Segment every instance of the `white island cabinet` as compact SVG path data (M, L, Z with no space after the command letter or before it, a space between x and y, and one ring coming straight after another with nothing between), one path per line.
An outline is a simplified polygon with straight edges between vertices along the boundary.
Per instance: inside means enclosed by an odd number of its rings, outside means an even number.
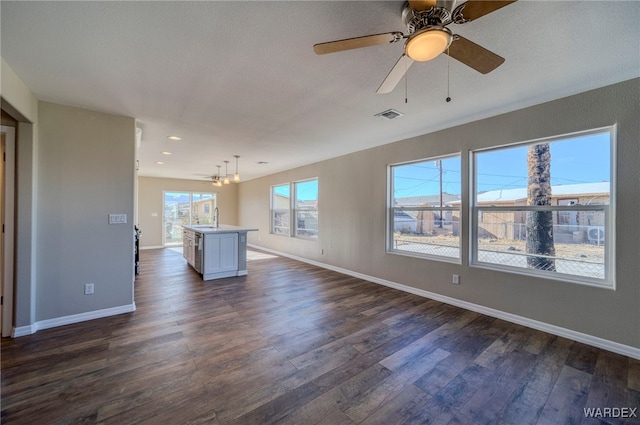
M190 240L184 244L184 256L197 272L201 273L204 281L227 277L247 275L246 253L247 247L247 232L259 230L229 225L221 225L217 227L204 225L197 225L193 226L185 226L185 235Z
M236 276L238 269L238 243L239 237L238 233L220 233L218 234L206 234L204 237L204 244L203 257L204 269L202 273L204 280L214 279L218 277Z

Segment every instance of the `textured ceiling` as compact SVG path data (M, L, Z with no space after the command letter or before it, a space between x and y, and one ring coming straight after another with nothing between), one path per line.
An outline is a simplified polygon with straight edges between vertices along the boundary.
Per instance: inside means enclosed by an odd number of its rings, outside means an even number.
M405 104L405 79L391 94L377 95L375 91L402 53L402 43L364 48L321 56L314 55L312 47L315 43L390 31L406 31L401 19L402 1L335 1L75 2L1 2L1 56L40 100L134 117L143 131L139 153L140 175L192 179L216 173L216 166L230 160L230 173L235 166L233 155L240 155L240 172L245 180L505 112L640 76L640 1L543 1L521 0L476 21L449 27L455 32L506 58L504 65L484 76L456 61L450 60L450 103L444 102L447 95L447 57L443 55L428 63L415 63L408 71L406 83L408 98ZM392 107L406 115L393 121L376 118L376 114ZM176 134L184 140L172 143L166 137Z

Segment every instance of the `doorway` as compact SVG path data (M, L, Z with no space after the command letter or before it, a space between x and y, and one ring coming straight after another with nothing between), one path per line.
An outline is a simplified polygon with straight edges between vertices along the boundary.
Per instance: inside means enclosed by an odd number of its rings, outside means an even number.
M213 212L216 207L216 197L214 193L206 192L195 192L163 191L163 228L162 230L164 246L180 246L183 244L182 235L183 225L211 224L213 221Z
M0 273L2 281L0 288L1 293L0 312L0 325L2 337L10 336L13 329L14 279L14 196L15 162L15 128L7 126L0 126L1 157L0 164L0 216L2 220L2 234L0 246Z

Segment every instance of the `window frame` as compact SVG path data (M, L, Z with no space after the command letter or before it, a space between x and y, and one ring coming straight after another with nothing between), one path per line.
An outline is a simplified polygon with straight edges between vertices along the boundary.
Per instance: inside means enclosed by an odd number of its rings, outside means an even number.
M212 205L214 210L217 206L217 193L204 191L178 190L163 189L161 201L162 205L162 218L161 222L162 246L173 246L182 244L182 231L178 232L180 238L167 238L167 224L169 223L173 229L174 223L178 227L188 226L200 224L210 224L199 222L200 217L197 213L197 203L205 199L212 199ZM169 219L166 212L167 204L167 194L177 194L188 195L189 199L189 206L182 210L188 212L187 216L180 219L180 224L173 221L179 217ZM213 220L213 209L209 214L204 215ZM194 201L194 195L198 195L198 200ZM204 199L201 195L212 195ZM187 223L183 222L186 217ZM196 224L195 219L198 220Z
M297 227L298 223L298 209L296 208L297 200L297 190L298 184L312 181L316 182L318 189L318 198L319 196L319 177L313 177L311 178L303 179L290 182L272 185L270 187L270 234L278 236L282 236L307 240L318 240L319 229L315 229L315 235L310 236L299 234ZM275 209L274 194L275 196L275 189L281 187L288 187L289 191L289 201L286 210L289 216L287 223L288 225L287 232L275 232L275 215L276 211L285 211L284 208ZM317 218L319 215L319 209L317 205L314 211Z
M291 183L281 183L283 184L270 185L270 233L277 236L282 236L291 237L291 198L292 200L291 191ZM286 185L289 189L289 200L288 205L286 210L289 214L289 218L287 221L288 226L287 228L288 232L276 232L275 229L275 215L277 211L285 211L285 208L279 208L276 210L274 201L275 189L281 187L285 187Z
M386 240L386 252L392 254L457 264L462 264L463 242L462 236L465 223L462 207L463 187L462 181L464 174L461 151L442 155L390 164L387 165L387 213ZM394 168L406 165L438 161L455 158L460 161L460 201L457 207L449 206L423 207L414 207L394 206L394 195L395 191L394 172ZM458 256L456 257L403 250L395 248L394 244L395 222L396 212L403 212L405 211L458 212L459 221L458 222L459 229L458 240Z
M617 129L614 125L554 136L479 149L469 150L469 170L470 184L468 193L469 209L469 266L549 279L614 290L616 285L615 260L616 204L616 161ZM514 206L481 206L477 205L478 166L477 161L478 154L521 146L526 146L544 143L552 143L592 135L608 133L610 154L609 163L609 205L574 205L528 206L524 205ZM602 279L594 277L583 276L555 271L548 271L479 261L479 245L478 241L479 215L488 212L517 212L537 211L551 211L555 216L563 212L580 212L587 211L602 212L604 216L604 227L607 237L604 249L603 261L604 275Z
M298 198L298 185L304 183L315 181L319 198L319 181L317 177L302 180L298 180L291 183L291 187L293 194L291 197L292 201L291 207L292 221L292 237L295 237L303 239L318 240L318 229L316 225L315 235L303 235L298 232L303 229L298 229L299 215L299 211L315 211L316 220L319 225L319 217L318 199L316 199L316 205L315 209L307 209L303 210L297 208Z

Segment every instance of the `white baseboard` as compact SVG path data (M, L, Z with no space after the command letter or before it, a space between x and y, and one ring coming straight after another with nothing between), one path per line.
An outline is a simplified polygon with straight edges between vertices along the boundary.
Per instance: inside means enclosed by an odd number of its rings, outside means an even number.
M18 337L32 334L40 330L52 328L100 318L132 312L136 310L135 302L131 304L109 308L50 319L39 321L27 326L15 327L13 333L12 337Z
M334 271L413 294L459 307L486 315L569 339L636 359L640 360L640 348L633 347L587 334L506 312L420 289L357 272L290 254L252 244L247 244L250 247Z
M140 249L140 251L144 250L157 249L161 249L166 247L162 245L158 245L160 246L142 246L138 249Z

